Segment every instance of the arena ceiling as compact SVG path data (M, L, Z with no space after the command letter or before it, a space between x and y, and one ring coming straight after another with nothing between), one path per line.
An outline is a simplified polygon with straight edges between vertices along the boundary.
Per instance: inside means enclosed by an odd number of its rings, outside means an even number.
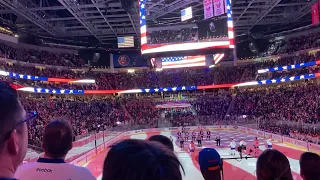
M139 21L138 12L133 15L128 14L121 6L120 0L0 0L0 18L20 30L35 34L39 34L47 36L75 38L79 40L83 38L94 37L101 43L107 43L116 39L117 36L128 35L139 37ZM311 20L310 7L316 0L232 0L233 14L236 34L246 33L256 26L262 25L267 26L294 23L301 21ZM179 18L181 9L190 5L193 6L193 12L200 16L203 14L203 0L148 0L147 5L149 7L148 11L149 15L148 20L156 23L166 18Z

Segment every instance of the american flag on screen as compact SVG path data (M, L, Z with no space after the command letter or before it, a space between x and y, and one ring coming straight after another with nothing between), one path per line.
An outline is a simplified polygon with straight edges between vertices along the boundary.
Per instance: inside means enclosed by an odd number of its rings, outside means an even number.
M126 36L124 37L118 37L118 48L123 48L134 47L134 37L132 36Z
M232 11L231 0L226 0L226 6L228 21L227 19L228 32L229 42L230 42L229 46L230 48L234 48L235 43L234 42L234 28L232 16Z
M140 25L141 41L141 49L142 51L146 49L147 47L147 34L146 21L146 17L145 4L147 0L140 0Z
M189 43L185 43L173 45L171 44L158 47L153 47L151 48L147 46L147 35L146 16L146 12L145 8L147 0L139 0L140 14L140 22L141 44L141 48L142 54L161 52L167 51L178 50L186 50L199 49L213 47L225 48L229 47L230 48L234 48L235 43L234 42L234 27L232 17L232 13L231 0L225 0L226 6L225 5L228 19L227 21L228 33L229 41L214 42L194 43L193 44Z
M224 56L224 53L218 53L220 54L215 54L213 58L213 63L216 64L220 62Z
M162 64L162 69L174 68L191 67L201 66L205 66L206 63L205 60L206 59L205 56L183 56L181 57L167 57L161 58Z

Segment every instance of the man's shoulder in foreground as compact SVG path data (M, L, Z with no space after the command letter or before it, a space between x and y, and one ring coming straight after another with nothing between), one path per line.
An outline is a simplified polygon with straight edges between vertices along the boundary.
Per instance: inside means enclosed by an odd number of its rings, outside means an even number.
M64 163L48 163L32 162L34 163L30 163L20 166L18 169L15 174L15 178L19 179L20 180L28 180L32 178L33 179L37 177L42 177L48 180L60 178L67 178L72 180L73 179L94 180L96 179L87 168L73 165L72 164Z

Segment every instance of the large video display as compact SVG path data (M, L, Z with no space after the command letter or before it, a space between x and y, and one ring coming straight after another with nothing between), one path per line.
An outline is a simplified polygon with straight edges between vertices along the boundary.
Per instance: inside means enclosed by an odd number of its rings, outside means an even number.
M216 48L234 48L234 36L231 5L230 0L203 0L203 4L200 8L198 3L193 4L192 1L188 1L180 2L176 1L161 8L156 6L156 2L144 0L140 0L140 16L141 48L142 54L149 54L166 52L181 51L198 50ZM180 3L179 6L175 2Z

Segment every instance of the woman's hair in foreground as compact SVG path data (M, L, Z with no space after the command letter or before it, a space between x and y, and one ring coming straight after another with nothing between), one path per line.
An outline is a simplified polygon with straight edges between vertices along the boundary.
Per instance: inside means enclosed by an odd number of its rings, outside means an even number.
M157 142L148 141L142 140L128 139L120 142L111 146L111 148L104 162L103 175L102 180L182 180L180 168L184 171L182 166L174 152L163 145Z
M257 180L293 180L293 177L291 173L291 170L289 162L286 156L277 150L273 149L268 149L270 150L265 150L258 158L256 168Z

